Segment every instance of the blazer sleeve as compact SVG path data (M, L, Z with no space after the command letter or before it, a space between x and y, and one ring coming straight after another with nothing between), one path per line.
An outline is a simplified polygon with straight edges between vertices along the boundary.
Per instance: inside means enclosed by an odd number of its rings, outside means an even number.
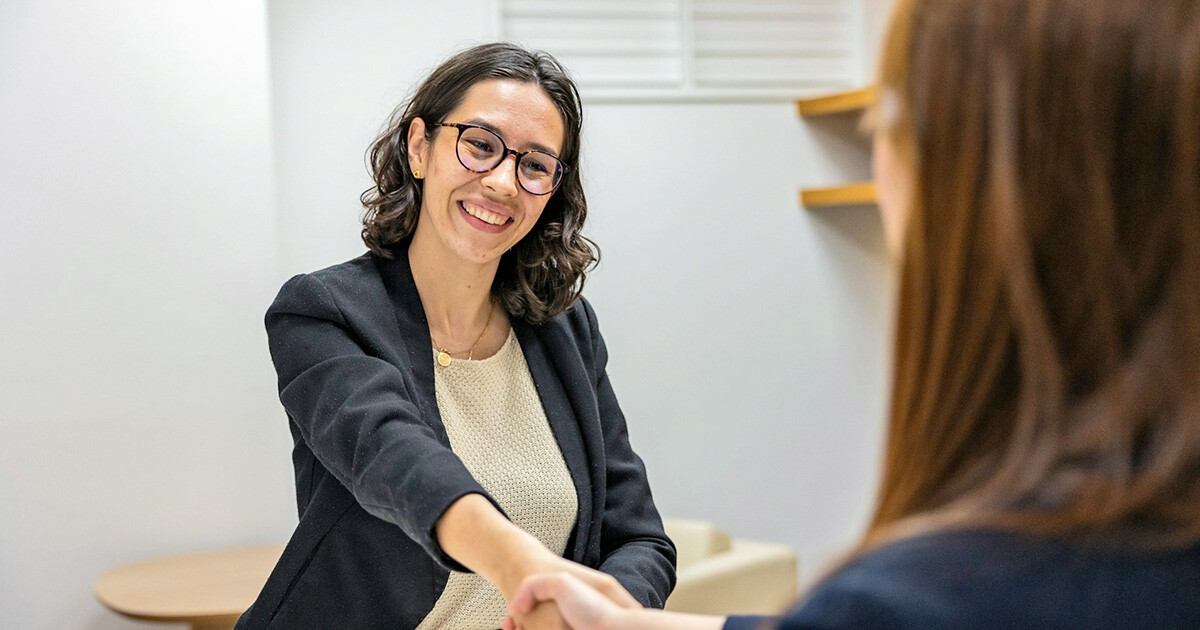
M444 553L437 542L434 529L438 519L453 501L469 493L480 493L501 508L474 479L458 457L439 441L432 428L422 420L412 394L407 388L401 371L394 365L369 354L361 347L329 289L315 275L299 275L285 283L265 317L271 355L278 375L281 402L315 457L354 497L367 512L398 527L448 569L469 571Z
M593 310L585 300L580 300L590 332L595 383L604 443L606 468L606 491L600 544L602 560L598 569L611 575L645 607L662 608L676 581L676 549L665 533L660 516L654 504L643 462L631 447L625 418L620 408L606 371L607 351Z

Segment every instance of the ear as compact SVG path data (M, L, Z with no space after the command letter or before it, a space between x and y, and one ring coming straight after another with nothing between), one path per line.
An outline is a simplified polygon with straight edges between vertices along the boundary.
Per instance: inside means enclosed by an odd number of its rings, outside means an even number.
M414 172L421 171L423 177L427 171L429 144L426 138L426 126L424 120L417 116L411 122L408 129L407 142L407 155L410 171Z

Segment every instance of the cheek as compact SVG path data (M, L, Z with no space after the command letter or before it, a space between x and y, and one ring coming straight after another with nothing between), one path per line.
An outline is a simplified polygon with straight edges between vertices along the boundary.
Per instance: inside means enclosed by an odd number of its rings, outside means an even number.
M525 234L531 232L541 219L546 212L548 201L544 201L540 200L534 200L526 207L524 215L524 226Z
M872 144L871 161L873 178L875 183L878 202L881 210L885 210L890 203L891 182L890 163L889 148L886 140L877 133Z
M891 142L881 134L877 134L872 149L872 161L878 204L889 249L896 253L900 252L903 232L907 216L907 207L910 184L907 178L905 167L897 161Z

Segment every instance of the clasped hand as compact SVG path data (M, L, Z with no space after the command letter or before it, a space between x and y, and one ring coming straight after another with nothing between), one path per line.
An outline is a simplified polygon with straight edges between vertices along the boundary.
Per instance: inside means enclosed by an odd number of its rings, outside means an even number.
M608 628L613 616L620 610L641 608L640 604L610 575L564 560L556 568L527 576L510 598L509 617L504 620L503 630L603 630Z

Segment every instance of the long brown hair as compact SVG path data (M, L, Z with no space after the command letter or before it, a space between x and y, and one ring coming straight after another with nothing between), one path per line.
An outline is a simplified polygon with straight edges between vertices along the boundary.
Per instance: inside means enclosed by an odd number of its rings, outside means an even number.
M538 85L554 103L564 122L564 143L559 157L569 167L559 187L553 192L535 228L503 256L491 291L509 314L536 325L569 308L582 292L587 272L600 257L595 244L581 233L587 213L579 162L583 110L576 85L556 59L544 52L528 50L515 44L498 42L479 45L455 54L441 64L420 85L413 96L394 111L387 126L369 148L368 159L374 184L360 196L364 207L362 239L370 250L381 257L392 258L396 249L415 232L421 205L422 181L414 178L407 160L408 127L417 116L426 121L426 139L432 141L441 128L434 125L457 107L473 85L487 79L510 79Z
M883 53L880 89L896 108L885 132L914 177L900 268L891 407L880 498L863 548L908 534L948 527L983 527L1102 540L1139 547L1177 546L1200 540L1200 14L1193 0L899 0Z

